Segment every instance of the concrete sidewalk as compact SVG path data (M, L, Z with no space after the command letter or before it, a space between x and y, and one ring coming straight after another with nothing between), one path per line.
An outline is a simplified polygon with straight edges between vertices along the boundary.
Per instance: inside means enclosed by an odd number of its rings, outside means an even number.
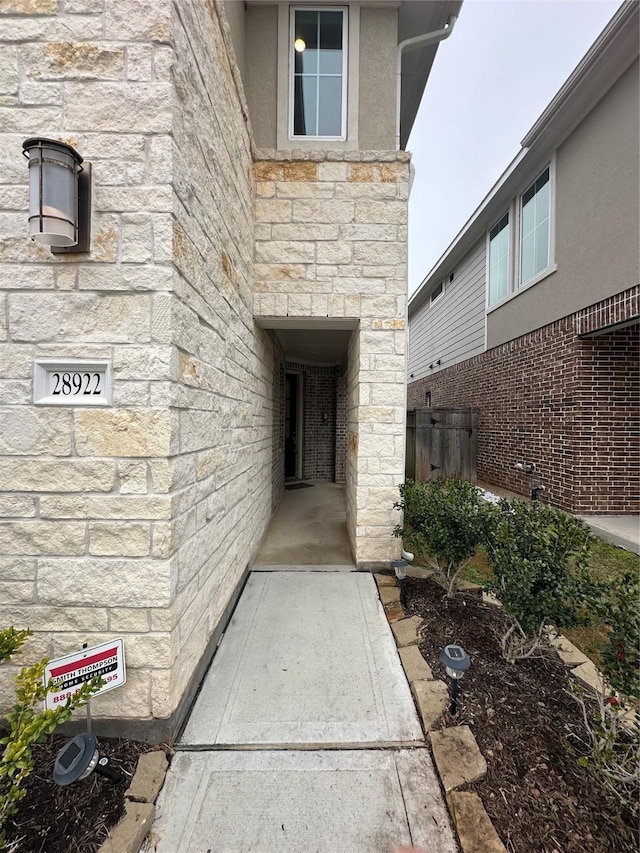
M438 853L452 853L457 849L438 782L404 674L373 578L368 573L312 572L252 573L211 667L179 744L158 803L158 816L153 829L158 853L190 851L225 853L388 853L398 844L415 844Z

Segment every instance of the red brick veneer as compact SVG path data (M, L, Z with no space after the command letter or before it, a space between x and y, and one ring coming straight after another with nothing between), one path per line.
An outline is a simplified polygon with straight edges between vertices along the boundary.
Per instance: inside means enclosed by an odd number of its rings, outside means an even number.
M478 479L524 494L529 492L531 478L514 469L515 462L534 462L540 471L535 480L545 484L544 500L578 514L619 514L640 512L639 324L606 330L609 325L639 318L639 287L634 288L408 385L408 405L410 409L425 405L425 394L431 391L431 406L471 406L479 411ZM595 337L579 337L605 329Z

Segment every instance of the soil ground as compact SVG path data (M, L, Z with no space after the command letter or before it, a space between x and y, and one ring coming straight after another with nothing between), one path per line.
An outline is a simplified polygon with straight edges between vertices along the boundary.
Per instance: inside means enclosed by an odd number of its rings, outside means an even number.
M432 580L407 579L407 613L423 617L421 652L437 678L448 679L438 657L443 646L450 643L461 644L471 657L471 667L460 683L461 695L455 720L447 714L441 725L469 724L489 767L485 779L466 788L479 795L509 853L598 853L615 850L619 853L637 851L638 827L632 815L611 798L589 768L578 765L577 757L587 754L587 737L580 707L570 690L568 671L553 649L545 649L539 656L510 665L501 658L499 640L507 623L498 606L484 603L479 595L459 594L448 600L441 586Z
M446 599L442 587L432 580L408 579L407 584L407 612L423 619L421 651L437 678L447 679L438 654L447 642L462 645L471 657L471 667L462 681L459 706L455 721L447 714L441 725L469 724L488 763L487 778L468 787L478 793L509 853L597 853L614 850L618 853L637 852L638 825L633 816L608 795L596 776L576 761L586 753L586 734L579 705L572 696L566 668L551 648L538 657L509 666L500 656L499 639L504 630L505 617L497 607L483 603L479 595L458 594L454 599ZM124 794L140 753L152 749L148 745L126 740L99 739L100 754L109 756L111 766L126 773L127 781L117 786L95 775L68 788L58 788L52 781L53 761L66 736L54 735L46 743L35 746L36 769L30 777L26 796L8 828L9 840L17 842L19 853L95 853L111 827L117 823L124 811Z
M139 742L119 739L100 738L98 742L99 755L109 757L109 767L125 774L125 781L117 785L95 774L70 786L60 787L53 782L52 773L56 754L68 739L66 735L54 734L45 742L34 746L35 768L28 780L26 797L20 803L18 813L8 820L7 841L16 845L13 849L18 853L95 853L107 836L109 829L116 825L124 813L124 794L129 785L140 754L155 748Z

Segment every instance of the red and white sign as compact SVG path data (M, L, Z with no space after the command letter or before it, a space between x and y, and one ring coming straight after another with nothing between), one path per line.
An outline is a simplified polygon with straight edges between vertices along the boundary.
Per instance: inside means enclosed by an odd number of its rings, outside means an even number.
M104 685L92 695L96 696L126 683L126 675L123 639L116 639L49 662L45 670L44 683L51 685L45 700L45 709L55 709L80 690L82 685L98 675L104 679Z

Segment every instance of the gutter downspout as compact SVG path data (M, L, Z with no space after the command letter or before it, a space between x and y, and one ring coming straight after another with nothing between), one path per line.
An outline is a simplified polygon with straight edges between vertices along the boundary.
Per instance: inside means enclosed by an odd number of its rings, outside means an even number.
M404 40L398 44L397 51L397 65L396 69L397 77L397 96L396 133L396 150L400 149L401 94L401 70L403 54L408 51L441 41L449 37L453 31L457 19L457 15L450 15L444 27L438 30L433 31Z

